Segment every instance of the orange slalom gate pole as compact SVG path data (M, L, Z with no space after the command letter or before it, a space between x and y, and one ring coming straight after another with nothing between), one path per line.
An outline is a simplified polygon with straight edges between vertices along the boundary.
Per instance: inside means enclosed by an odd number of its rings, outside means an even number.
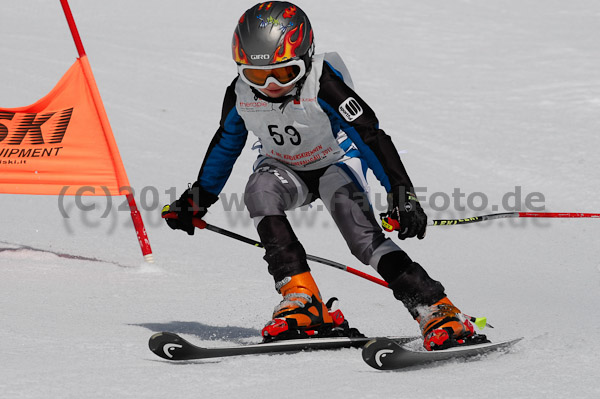
M129 187L129 183L118 150L104 107L83 46L82 41L77 28L69 5L67 0L60 0L64 13L83 67L87 83L91 91L95 106L104 131L108 146L111 152L121 187ZM137 206L134 197L131 193L125 193L130 210L131 216L141 250L145 260L150 263L154 262L152 251L144 224Z

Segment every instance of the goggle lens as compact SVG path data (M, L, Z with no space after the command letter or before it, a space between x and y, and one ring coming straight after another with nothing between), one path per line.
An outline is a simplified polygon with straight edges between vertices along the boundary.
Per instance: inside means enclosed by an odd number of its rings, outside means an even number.
M263 86L271 75L278 81L283 84L289 83L297 77L301 72L300 66L296 65L291 65L282 67L270 69L263 69L245 68L243 71L245 78L252 83L259 86Z

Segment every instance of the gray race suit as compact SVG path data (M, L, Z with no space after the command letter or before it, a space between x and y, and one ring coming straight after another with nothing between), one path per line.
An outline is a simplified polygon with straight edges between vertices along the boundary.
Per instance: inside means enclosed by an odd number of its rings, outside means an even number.
M285 212L311 202L317 197L322 200L352 252L360 261L376 268L381 257L400 248L384 236L366 196L368 186L364 177L369 167L387 192L402 187L413 187L391 138L379 127L377 118L372 110L344 81L343 75L327 61L327 54L313 56L312 67L302 86L300 94L286 104L270 101L237 77L227 90L223 106L221 124L210 145L199 174L197 183L207 192L218 195L227 181L236 160L245 145L248 133L252 132L260 142L260 153L248 182L244 197L246 205L257 227L266 216L285 216ZM298 273L307 269L305 259L300 267L292 262L269 269L273 276Z

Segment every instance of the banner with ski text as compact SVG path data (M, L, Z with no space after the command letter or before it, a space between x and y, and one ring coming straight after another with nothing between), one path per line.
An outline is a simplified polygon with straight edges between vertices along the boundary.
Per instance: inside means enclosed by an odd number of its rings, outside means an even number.
M75 195L82 186L87 188L81 191L86 195L123 195L121 189L129 186L128 179L88 61L85 55L78 58L50 93L32 105L16 108L0 108L0 193L54 195Z

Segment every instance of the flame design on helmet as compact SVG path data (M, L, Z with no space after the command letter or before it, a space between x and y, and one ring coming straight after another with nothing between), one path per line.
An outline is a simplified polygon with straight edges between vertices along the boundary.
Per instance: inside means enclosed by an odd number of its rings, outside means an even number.
M295 6L290 6L292 7L288 7L283 14L283 18L291 18L295 15L297 11L297 7Z
M296 50L302 43L303 32L304 28L304 24L299 24L301 25L287 32L284 38L282 43L276 50L273 56L271 63L276 63L285 61L293 58L297 56ZM299 29L299 33L295 42L292 38ZM312 38L312 30L310 36Z
M238 36L235 32L234 35L232 46L233 57L236 63L241 64L249 64L249 61L247 56L243 49L242 49L240 45L240 41Z
M272 6L272 2L269 2L267 5L265 10L269 10ZM259 7L258 10L262 10L266 3L262 3Z
M257 4L246 11L237 24L232 41L232 48L233 60L239 64L262 66L271 65L297 58L310 58L314 50L313 32L311 24L306 14L298 7L286 1L265 1Z

